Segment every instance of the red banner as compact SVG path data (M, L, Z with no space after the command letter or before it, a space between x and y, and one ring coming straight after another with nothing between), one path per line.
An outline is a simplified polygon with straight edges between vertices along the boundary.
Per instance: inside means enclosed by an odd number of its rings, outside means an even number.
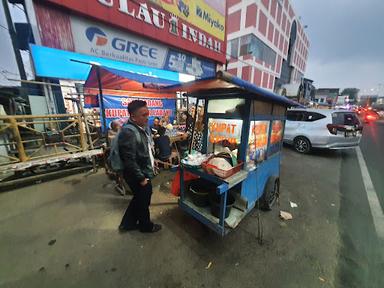
M127 0L84 0L80 1L68 0L45 0L45 2L50 2L81 14L129 31L140 34L164 43L222 63L224 63L226 58L226 40L223 41L213 36L158 6L148 3L150 1L137 0L133 1Z

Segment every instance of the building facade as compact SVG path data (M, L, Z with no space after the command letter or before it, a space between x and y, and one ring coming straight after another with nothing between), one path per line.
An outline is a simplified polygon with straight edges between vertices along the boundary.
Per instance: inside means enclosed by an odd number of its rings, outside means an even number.
M295 12L293 7L289 0L227 0L227 59L228 63L227 68L228 72L243 79L263 88L278 92L282 90L285 84L301 83L306 68L310 44L304 28Z
M30 37L29 48L34 70L34 80L75 86L86 79L91 67L83 63L93 63L112 68L180 82L201 78L215 76L218 64L223 65L226 60L226 2L219 0L176 1L160 0L33 0L25 1L19 0L18 3L24 6L33 37ZM64 99L57 99L48 105L51 113L63 113L69 111ZM51 97L47 94L52 94L49 86L44 93L48 102Z
M337 98L340 94L340 89L338 88L318 88L317 90L316 88L315 98L315 102L320 105L331 106L334 104Z

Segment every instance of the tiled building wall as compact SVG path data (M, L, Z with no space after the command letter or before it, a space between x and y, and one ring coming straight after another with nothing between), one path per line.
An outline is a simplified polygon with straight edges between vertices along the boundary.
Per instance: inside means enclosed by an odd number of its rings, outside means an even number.
M299 20L298 22L292 6L289 0L227 0L228 14L227 26L228 36L228 41L235 39L244 35L253 34L276 52L276 58L274 68L273 66L261 61L251 54L230 59L228 67L229 72L248 81L267 89L273 90L275 82L275 78L279 78L280 76L283 59L287 59L292 22L296 19L297 25L297 37L292 53L291 64L294 68L293 74L291 82L300 82L300 76L304 74L308 57L309 41Z

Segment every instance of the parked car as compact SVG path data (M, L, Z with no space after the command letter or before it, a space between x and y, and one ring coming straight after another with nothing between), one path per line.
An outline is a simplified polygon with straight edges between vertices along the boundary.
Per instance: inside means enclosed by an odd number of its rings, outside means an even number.
M292 145L297 152L302 153L309 153L312 148L343 149L355 147L359 145L361 139L363 126L355 113L347 110L333 110L311 109L297 109L288 110L287 114L287 118L284 135L284 142Z

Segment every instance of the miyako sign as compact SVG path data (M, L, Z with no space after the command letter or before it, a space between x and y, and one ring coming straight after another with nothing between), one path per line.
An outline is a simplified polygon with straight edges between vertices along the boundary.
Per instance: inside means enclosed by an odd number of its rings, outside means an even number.
M214 12L209 13L199 10L194 12L200 20L212 29L220 29L219 38L207 32L181 18L157 5L150 3L154 1L134 0L136 1L124 0L84 0L80 1L64 0L46 0L48 1L104 22L133 32L182 49L222 63L226 60L225 54L226 44L223 38L225 23L209 16ZM114 46L127 49L127 44L116 40ZM97 35L99 43L103 43L105 39L103 35L95 31ZM143 46L142 50L142 54L151 53ZM186 1L179 1L179 3Z

